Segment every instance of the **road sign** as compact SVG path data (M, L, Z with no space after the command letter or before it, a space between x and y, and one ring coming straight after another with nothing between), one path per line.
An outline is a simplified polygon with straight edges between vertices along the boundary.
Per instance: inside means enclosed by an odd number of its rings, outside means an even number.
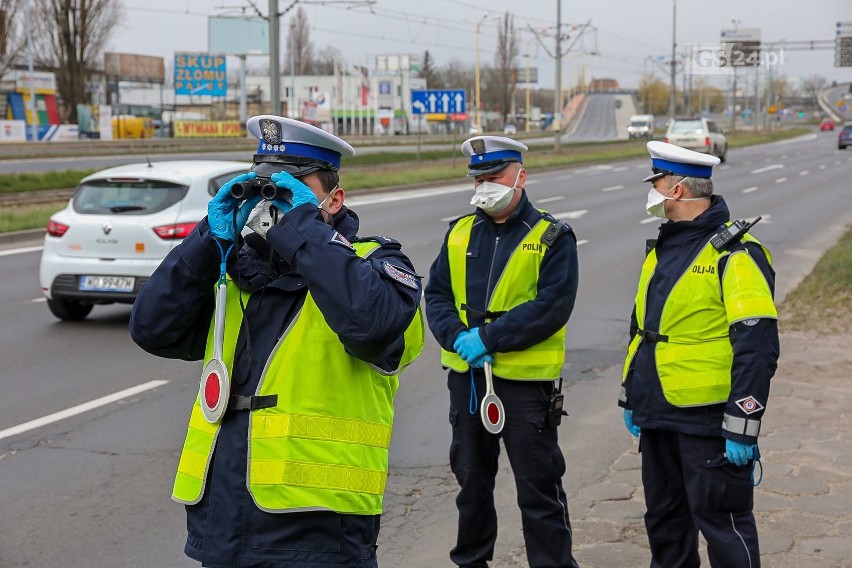
M733 67L756 66L760 64L760 53L761 45L760 40L761 30L757 28L743 28L739 29L721 29L722 56L720 62L722 67Z
M848 67L852 66L852 36L838 36L835 41L835 67Z
M411 90L411 100L412 114L416 115L440 113L445 113L452 114L466 112L466 95L464 89L452 89L450 90Z

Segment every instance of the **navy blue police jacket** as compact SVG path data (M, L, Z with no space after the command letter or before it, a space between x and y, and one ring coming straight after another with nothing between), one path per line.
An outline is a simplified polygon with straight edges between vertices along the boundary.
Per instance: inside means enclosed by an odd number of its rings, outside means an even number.
M497 224L482 210L477 208L467 252L466 279L467 304L474 310L467 313L468 325L464 325L455 306L450 274L446 236L438 256L431 266L428 282L424 293L428 326L442 348L452 352L454 342L460 331L479 326L481 339L488 352L523 351L551 336L567 323L573 309L577 292L579 275L576 240L572 229L565 223L560 223L561 233L552 246L547 247L540 268L536 298L505 312L490 323L484 323L487 303L506 264L524 237L543 216L552 222L557 222L554 218L541 212L533 206L524 192L517 208L504 223Z
M626 401L619 401L619 405L633 410L633 423L642 428L667 430L702 436L721 436L745 443L756 443L756 437L732 433L722 429L723 415L760 420L767 404L771 378L775 372L780 351L777 320L772 318L761 318L756 321L734 323L728 328L733 351L733 361L731 373L732 392L727 403L696 407L675 407L665 400L656 370L653 343L643 343L639 348L625 380ZM710 239L730 217L728 206L721 196L712 196L710 207L692 221L668 222L661 225L654 247L658 262L647 292L645 330L658 331L662 309L673 286ZM730 247L731 252L745 248L760 269L773 293L775 274L761 247L754 243L740 242ZM735 401L752 396L764 408L747 416ZM634 307L631 324L631 339L638 327ZM720 261L718 276L723 275L727 260L727 256Z
M350 354L390 372L396 369L402 354L404 333L413 318L421 298L420 280L397 241L377 236L382 246L367 259L359 258L349 244L359 229L358 215L344 207L334 218L334 228L323 222L315 206L303 205L290 210L267 234L267 241L253 233L228 260L228 273L241 287L254 292L245 306L231 379L232 395L253 395L265 364L275 345L301 307L309 290L329 325ZM188 535L185 553L207 566L279 566L356 565L369 558L371 546L363 546L364 532L373 532L373 544L378 530L378 518L318 512L275 514L258 510L248 493L246 479L248 411L238 411L225 414L216 443L203 499L199 504L186 507ZM220 253L205 217L180 245L171 251L140 292L131 312L130 330L132 338L143 349L157 356L187 360L203 360L215 300L214 289L219 274ZM385 262L414 277L402 279L396 271L385 272ZM323 384L316 384L316 396L322 397Z

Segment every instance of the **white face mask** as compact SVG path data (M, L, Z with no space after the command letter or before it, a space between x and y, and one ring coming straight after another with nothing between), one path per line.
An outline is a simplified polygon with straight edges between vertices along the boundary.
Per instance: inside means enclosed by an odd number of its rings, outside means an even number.
M649 215L662 219L667 219L665 212L665 200L675 199L667 195L675 188L675 186L685 181L689 177L684 177L675 184L664 194L659 193L653 186L649 191L646 206L646 210ZM682 198L681 201L691 201L705 198Z
M270 210L272 202L267 200L263 200L252 211L246 225L250 229L264 238L266 238L266 233L274 224L272 214ZM279 212L278 219L282 217Z
M482 209L487 213L494 214L501 212L510 204L512 197L520 176L521 171L520 169L512 186L507 186L495 182L485 181L476 186L474 195L469 203Z

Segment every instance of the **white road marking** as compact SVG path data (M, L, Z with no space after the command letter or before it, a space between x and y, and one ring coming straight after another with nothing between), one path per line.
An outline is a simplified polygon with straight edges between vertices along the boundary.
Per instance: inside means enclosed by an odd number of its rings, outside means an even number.
M129 397L142 392L153 389L169 382L165 380L154 380L88 402L12 427L0 431L0 439L2 439L23 433L58 421L63 420Z
M624 189L625 185L615 185L617 186L612 186L603 188L602 191L605 192L615 191L617 190Z
M731 166L727 164L717 167L719 168L717 169L729 169Z
M347 197L346 201L347 205L352 207L397 201L435 196L468 191L473 193L473 185L472 182L468 184L438 187L436 188L407 190L378 194L370 196L359 196Z
M39 251L43 249L43 246L35 246L27 247L16 249L11 249L3 251L0 251L0 256L7 256L26 253Z
M751 186L753 187L749 187L742 190L742 193L747 194L745 193L750 193L758 190L759 188L756 186Z
M663 221L655 217L649 217L640 221L640 224L646 224L656 222L661 222Z
M46 302L48 298L44 297L40 297L42 298L37 298L30 301L33 303L37 303Z
M553 216L558 219L578 219L585 215L589 211L584 209L585 210L580 210L570 211L558 213L552 213Z
M759 223L760 225L771 224L771 214L766 213L768 214L758 215L761 217L761 221ZM755 217L751 217L744 219L749 222L753 222L758 216L753 216Z
M781 169L784 167L783 164L773 164L771 165L755 169L750 172L752 174L757 174L762 173L776 169Z
M802 170L804 171L800 171L799 174L801 176L807 175L809 174L809 170Z
M636 166L636 169L645 169L649 166L642 164Z
M585 239L582 239L578 241L577 244L578 247L589 242L589 241Z
M817 168L821 170L826 168L826 164L820 164Z
M555 197L551 197L534 200L538 203L546 203L560 200L564 199L564 196L553 196Z
M782 178L777 178L775 181L776 184L786 182L788 178L784 177L780 177Z
M619 172L624 171L628 169L627 167L616 167L611 171L615 172Z
M452 216L439 219L442 223L448 223L448 222L458 218L461 215L454 215L456 216Z

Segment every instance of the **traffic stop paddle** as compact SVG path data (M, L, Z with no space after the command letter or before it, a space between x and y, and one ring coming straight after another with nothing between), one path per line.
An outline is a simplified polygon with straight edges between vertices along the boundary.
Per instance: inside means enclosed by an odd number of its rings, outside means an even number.
M219 283L216 294L214 340L213 356L205 366L201 376L199 397L203 416L211 424L219 423L224 415L229 400L230 384L228 372L222 361L226 299L226 284L223 277Z
M494 391L491 362L484 362L484 368L486 380L486 394L482 400L480 407L480 413L481 419L486 430L492 434L497 434L502 431L505 421L504 409L502 403Z

